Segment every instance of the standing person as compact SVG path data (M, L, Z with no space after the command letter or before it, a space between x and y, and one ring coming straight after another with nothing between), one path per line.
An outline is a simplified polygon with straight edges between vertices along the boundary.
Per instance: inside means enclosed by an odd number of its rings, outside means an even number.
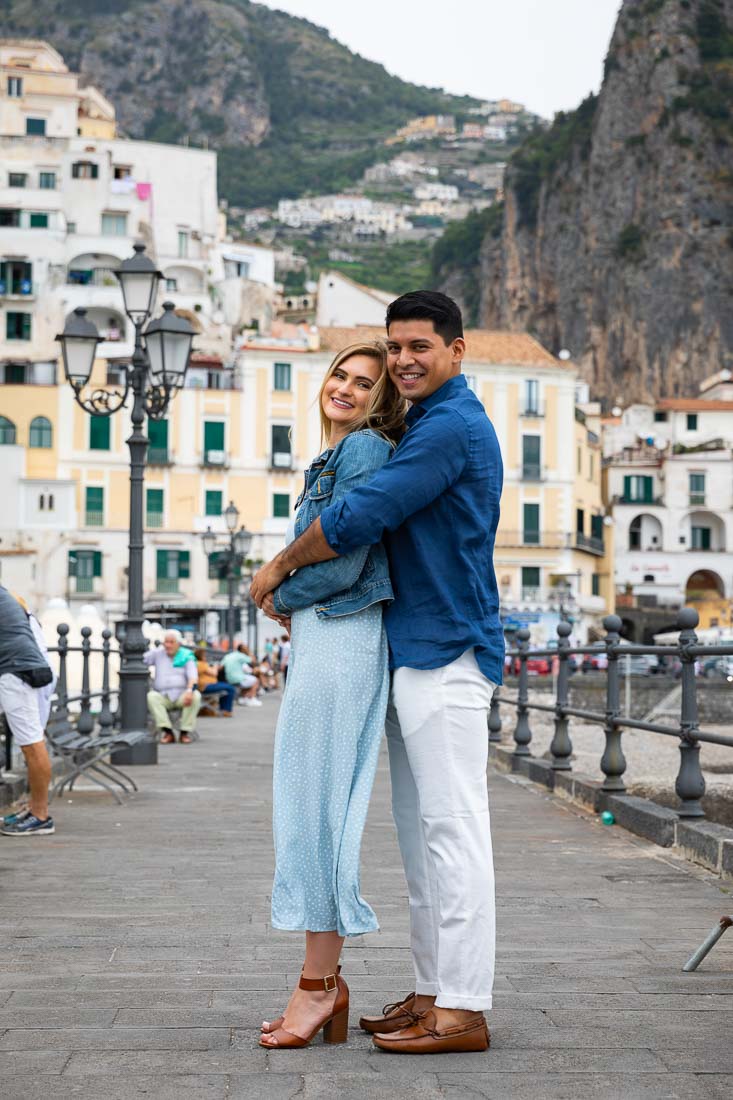
M338 559L300 570L277 587L266 610L274 618L291 621L293 646L288 682L280 711L275 741L273 814L276 867L272 895L272 927L305 933L305 955L301 979L281 1017L263 1023L261 1045L273 1049L304 1047L322 1027L327 1042L343 1042L347 1038L349 993L337 966L344 938L378 929L376 915L360 893L359 869L361 840L383 731L388 692L388 649L383 623L383 604L393 597L384 547L372 540ZM337 354L326 374L319 396L322 433L328 447L309 465L288 538L297 537L326 508L385 465L404 429L404 403L387 375L385 345L376 342L351 345Z
M267 609L271 602L266 596L293 571L352 552L355 546L374 544L385 535L396 596L385 617L394 674L387 724L394 816L408 885L415 991L385 1014L360 1020L379 1048L402 1053L485 1050L490 1043L484 1012L491 1007L495 948L494 880L486 773L488 752L487 715L493 690L502 680L504 649L493 557L502 482L502 462L494 429L460 371L465 348L460 310L450 298L436 292L420 291L403 295L389 306L386 319L389 372L399 392L413 403L407 415L408 430L392 460L369 481L323 511L304 534L257 574L251 588L252 599Z
M153 688L148 691L147 698L148 708L162 743L175 743L175 736L171 724L170 711L177 709L181 710L179 743L191 743L202 695L197 691L198 672L193 652L182 644L182 635L178 630L170 629L165 632L162 646L148 651L143 656L144 663L155 670Z
M263 705L257 697L259 681L252 671L252 660L244 647L240 644L237 648L225 654L222 663L226 682L239 689L241 693L238 702L242 705L259 707Z
M195 652L198 676L198 686L202 696L221 696L220 700L218 714L227 717L231 717L236 693L234 686L224 681L218 681L218 666L208 662L206 647L198 647ZM201 703L206 704L205 697Z
M286 634L282 634L280 641L279 662L279 670L282 676L283 688L286 686L291 647L290 637Z
M48 809L48 790L51 778L51 765L43 734L49 711L45 701L39 699L40 691L53 683L53 673L35 638L31 624L25 610L6 588L0 585L0 707L5 713L9 727L25 758L30 790L29 809L3 823L2 834L10 836L52 835L56 830ZM43 720L39 703L43 703Z

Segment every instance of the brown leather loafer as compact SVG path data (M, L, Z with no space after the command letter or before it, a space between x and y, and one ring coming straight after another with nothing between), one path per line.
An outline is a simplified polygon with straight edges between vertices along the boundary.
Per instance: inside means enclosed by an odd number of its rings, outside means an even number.
M159 741L163 744L175 743L175 736L172 730L164 730Z
M385 1034L376 1034L373 1039L374 1044L381 1049L389 1052L411 1054L424 1054L470 1052L484 1052L490 1047L490 1033L483 1013L479 1012L472 1013L471 1017L460 1023L446 1027L439 1027L434 1012L429 1010L418 1016L414 1024L397 1032Z
M372 1034L381 1033L379 1034L391 1033L405 1028L415 1023L418 1016L411 1010L416 995L413 991L404 1000L390 1004L384 1005L381 1016L361 1016L359 1026L364 1030Z

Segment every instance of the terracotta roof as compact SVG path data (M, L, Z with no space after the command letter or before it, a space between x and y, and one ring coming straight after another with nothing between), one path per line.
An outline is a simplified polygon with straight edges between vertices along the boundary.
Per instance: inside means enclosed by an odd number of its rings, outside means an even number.
M545 366L573 370L572 366L557 359L529 334L504 331L467 330L465 335L467 346L465 362L481 362L499 364ZM319 331L322 349L334 351L361 340L387 339L383 326L360 326L351 328L333 327L321 327Z
M733 411L733 401L729 401L691 398L668 398L659 400L656 406L659 410L704 411Z

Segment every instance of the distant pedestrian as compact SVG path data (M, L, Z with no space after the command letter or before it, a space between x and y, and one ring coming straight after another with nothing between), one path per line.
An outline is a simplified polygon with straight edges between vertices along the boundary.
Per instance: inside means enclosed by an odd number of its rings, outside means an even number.
M181 709L180 730L180 743L190 743L201 703L201 695L197 690L198 672L193 652L182 645L182 636L178 630L171 629L165 632L162 647L148 651L143 656L144 663L155 668L154 685L147 695L148 708L160 735L161 743L175 743L175 736L171 724L170 711Z
M279 663L279 670L281 674L284 688L287 681L287 677L291 648L290 638L287 634L283 634L280 640Z
M238 701L241 705L254 706L262 706L261 702L256 697L259 684L259 680L252 670L252 659L241 645L225 655L222 664L226 681L240 690L240 696Z
M220 700L218 714L230 718L232 714L236 690L231 684L218 679L219 666L208 661L205 647L199 647L195 652L198 674L198 687L203 697L219 696ZM202 703L206 705L208 699L204 698Z
M4 587L0 585L0 709L4 711L9 728L25 759L30 790L29 809L5 820L0 831L9 836L51 835L56 830L48 811L48 790L51 777L51 764L44 737L50 702L48 690L43 697L40 692L53 685L53 674L47 660L36 639L29 615L19 601Z

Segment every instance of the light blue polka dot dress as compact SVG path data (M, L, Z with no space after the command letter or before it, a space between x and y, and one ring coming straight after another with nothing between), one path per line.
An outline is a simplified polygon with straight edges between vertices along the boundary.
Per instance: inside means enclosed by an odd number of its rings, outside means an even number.
M359 870L361 841L375 773L388 696L388 650L380 603L348 616L319 618L313 608L295 611L292 617L292 646L287 682L276 733L274 771L274 831L276 867L272 898L272 923L275 928L288 930L335 931L346 937L377 930L376 914L360 894Z

